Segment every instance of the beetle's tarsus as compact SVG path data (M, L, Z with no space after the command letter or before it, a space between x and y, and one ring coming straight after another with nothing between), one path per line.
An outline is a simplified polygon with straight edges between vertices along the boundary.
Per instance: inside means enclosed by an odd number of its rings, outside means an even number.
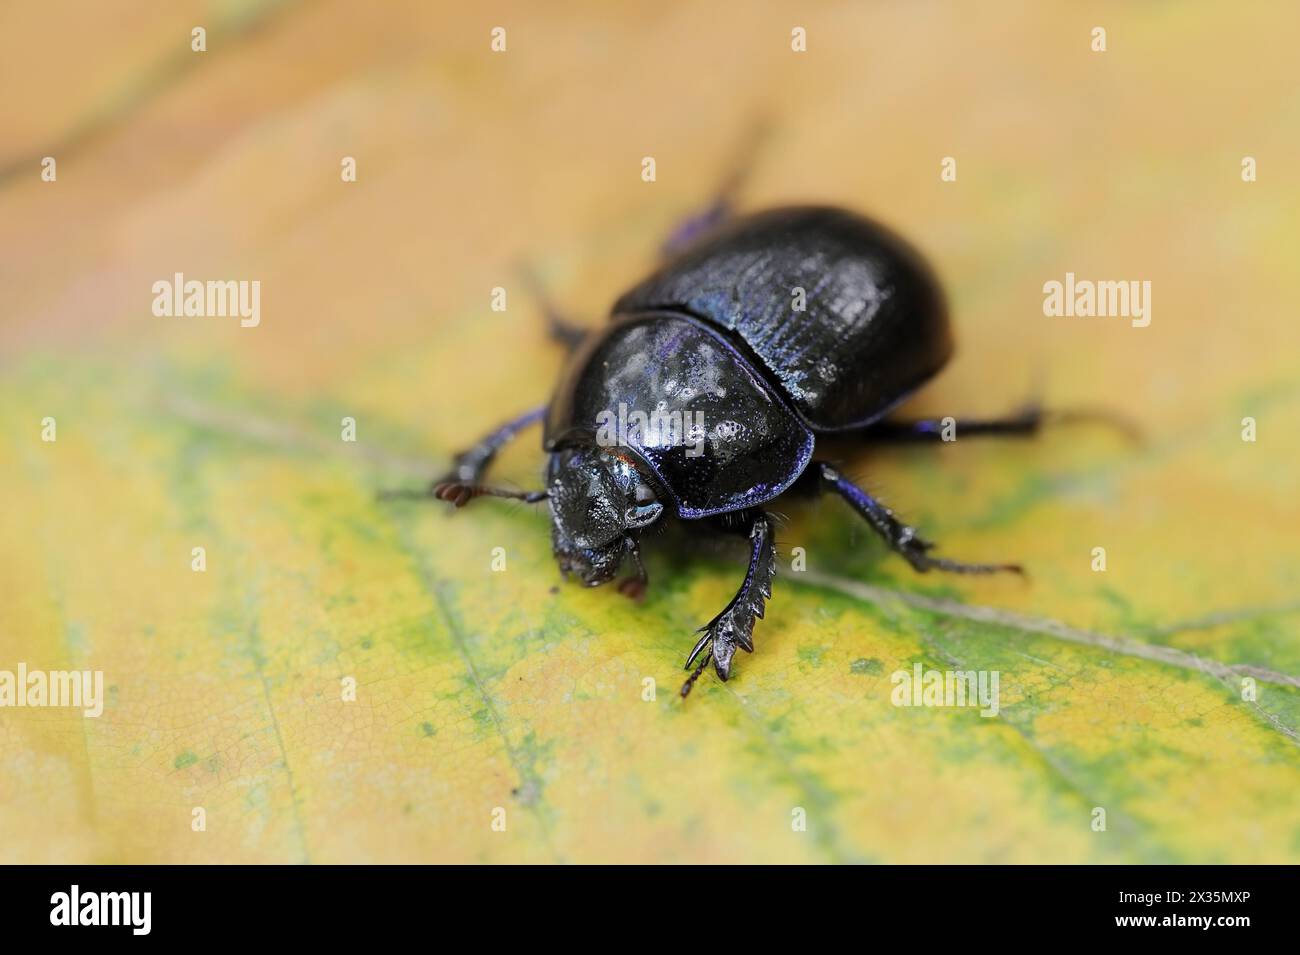
M523 429L541 420L548 408L544 405L532 409L501 425L470 448L456 455L450 471L434 480L429 487L428 495L436 496L436 490L440 485L453 484L477 485L481 483L498 451L517 436Z
M883 421L875 423L862 432L869 440L900 443L941 441L973 436L1030 437L1039 434L1045 427L1059 425L1098 424L1114 429L1132 443L1141 443L1144 437L1136 424L1124 416L1104 408L1082 407L1048 411L1035 401L1004 417L989 419L925 419L909 421Z
M923 573L932 570L937 570L954 573L981 575L1005 572L1015 573L1023 576L1024 572L1021 565L1014 563L970 563L942 557L932 556L928 553L935 547L933 542L917 536L913 533L910 538L906 537L896 543L886 538L914 569ZM904 535L913 529L904 526Z
M945 558L922 556L915 558L904 554L916 570L923 573L932 569L955 573L979 575L1007 572L1023 576L1025 572L1021 565L1012 563L992 564L967 563Z
M404 489L387 489L377 492L377 500L382 501L410 499L427 499L432 496L432 487L426 490Z
M436 482L431 489L432 495L437 498L449 502L458 509L464 506L472 497L476 496L472 485L450 482Z
M535 503L548 497L548 491L523 492L483 485L444 481L435 483L431 490L432 495L438 499L450 502L456 508L464 507L473 498L481 496L491 496L521 500L527 503Z
M695 683L706 667L707 667L710 657L705 657L683 684L680 691L681 698L684 699L689 695ZM687 668L689 669L689 663Z
M1044 412L1043 417L1045 424L1098 424L1112 429L1121 435L1132 444L1139 445L1144 444L1145 436L1141 429L1132 419L1106 408L1083 407Z
M862 434L874 441L909 443L953 440L971 436L1031 437L1037 434L1049 417L1037 403L1030 403L1003 418L985 419L926 419L907 421L881 421L870 426Z

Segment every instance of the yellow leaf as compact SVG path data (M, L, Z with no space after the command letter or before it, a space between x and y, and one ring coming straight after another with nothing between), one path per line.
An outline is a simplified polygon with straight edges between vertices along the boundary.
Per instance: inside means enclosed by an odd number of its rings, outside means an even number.
M89 48L44 4L8 10L0 37L0 89L20 89L0 157L1 314L0 667L103 672L103 715L52 707L0 708L0 860L8 862L681 861L714 862L1295 862L1300 855L1300 716L1295 439L1300 421L1297 242L1292 107L1295 10L1261 33L1225 6L1178 15L1145 4L1107 11L1108 53L1089 50L1090 23L1044 6L1012 22L956 6L923 15L907 4L807 11L807 53L793 54L781 5L677 6L647 16L615 9L515 7L506 52L492 53L486 20L425 5L260 4L216 4L203 54L189 50L189 29L209 4L143 17L85 10ZM741 197L747 209L808 198L857 208L890 223L928 253L948 290L960 349L954 364L902 414L994 416L1042 391L1050 407L1106 407L1140 422L1141 446L1097 426L1060 427L1031 442L958 440L953 446L846 450L844 465L955 558L1024 561L1029 580L917 577L836 500L779 506L781 563L768 613L726 685L707 673L685 704L676 695L693 635L735 592L744 555L651 538L646 602L560 584L544 509L485 499L454 515L431 503L378 502L378 489L421 486L482 431L548 396L562 363L513 267L527 257L563 305L595 326L617 294L645 273L672 222L705 203L756 110L773 125ZM1042 286L1065 276L1152 282L1152 323L1044 316ZM193 279L261 282L261 321L153 315L153 284L180 272ZM999 709L893 705L899 677L915 669L999 673ZM542 458L532 433L498 463L499 480L536 487ZM44 156L57 157L57 181L40 179ZM1258 158L1258 180L1240 178L1245 155Z

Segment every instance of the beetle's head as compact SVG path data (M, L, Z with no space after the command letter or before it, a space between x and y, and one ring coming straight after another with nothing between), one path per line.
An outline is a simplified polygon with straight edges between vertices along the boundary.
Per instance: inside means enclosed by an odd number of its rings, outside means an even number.
M548 468L548 491L552 520L553 551L562 573L574 572L585 586L594 587L611 580L617 573L626 553L635 544L633 534L660 517L663 507L639 462L604 448L576 448L556 452L551 456Z

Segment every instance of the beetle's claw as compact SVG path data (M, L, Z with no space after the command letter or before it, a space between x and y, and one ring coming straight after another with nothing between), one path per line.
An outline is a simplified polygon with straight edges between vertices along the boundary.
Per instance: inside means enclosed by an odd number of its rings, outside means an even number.
M708 632L708 627L704 627L697 631L703 634L690 653L684 667L686 669L690 669L693 665L697 657L700 653L709 643L712 639L712 634Z
M700 662L683 684L680 691L680 695L683 700L688 696L697 680L712 658L711 654L702 658ZM696 658L712 639L712 635L706 632L704 636L697 643L688 658L685 669L689 669Z
M617 587L618 592L635 601L639 601L644 598L647 588L647 582L643 577L637 576L632 576L620 581Z
M441 481L434 484L432 490L433 495L439 499L450 502L456 508L464 507L474 495L472 487L463 483L452 481Z

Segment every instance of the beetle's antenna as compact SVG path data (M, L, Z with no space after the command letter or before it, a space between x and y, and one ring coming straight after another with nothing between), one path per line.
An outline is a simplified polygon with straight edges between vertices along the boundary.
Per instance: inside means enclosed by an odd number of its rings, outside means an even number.
M683 684L680 691L681 698L685 699L690 693L695 683L706 667L712 658L712 654L705 654L696 668Z

